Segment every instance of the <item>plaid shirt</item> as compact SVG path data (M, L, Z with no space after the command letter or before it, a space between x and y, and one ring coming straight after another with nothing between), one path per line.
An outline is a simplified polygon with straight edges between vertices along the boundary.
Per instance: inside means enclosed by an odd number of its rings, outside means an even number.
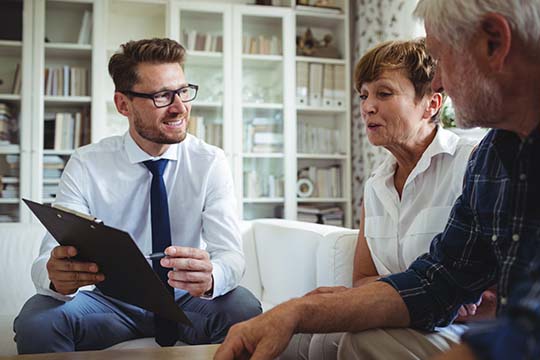
M403 273L391 275L381 280L388 283L398 291L408 308L412 327L424 330L432 330L436 327L450 324L456 316L460 305L477 302L484 290L496 284L498 297L498 315L502 316L500 321L481 330L473 329L463 337L473 348L477 355L484 357L497 346L504 346L504 339L511 341L514 337L504 336L497 342L493 341L493 333L507 331L511 327L519 327L520 339L532 345L529 354L538 351L540 313L540 129L536 128L526 139L522 140L514 133L502 130L492 130L483 140L469 161L462 195L457 199L443 233L437 235L432 242L429 253L421 256ZM531 276L531 264L537 253L539 261ZM522 319L537 319L532 324ZM515 347L513 342L509 348Z

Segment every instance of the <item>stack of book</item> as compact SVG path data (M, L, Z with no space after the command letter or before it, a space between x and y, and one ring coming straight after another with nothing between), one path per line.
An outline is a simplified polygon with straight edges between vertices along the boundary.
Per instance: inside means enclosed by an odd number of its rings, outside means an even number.
M202 140L210 144L215 146L222 147L223 141L223 127L221 123L211 122L205 122L204 116L191 116L188 123L188 132L193 135Z
M44 155L43 160L43 178L51 180L52 179L58 180L61 176L63 170L65 166L65 161L61 156L55 155Z
M244 172L244 196L248 198L252 198L267 197L271 198L282 197L284 196L284 179L283 175L268 174L259 172L254 170Z
M20 94L21 92L21 68L20 63L17 63L14 75L14 77L12 85L12 94Z
M338 129L333 129L313 126L308 121L299 121L297 131L297 147L299 153L318 154L337 154L342 153L340 146L340 133Z
M262 35L257 36L243 36L243 53L246 54L273 55L280 55L282 52L281 47L281 43L280 39L276 36L266 37Z
M325 14L338 15L343 13L343 10L341 8L333 6L325 6L317 5L319 6L311 5L307 5L297 4L296 6L296 10L308 13L317 14Z
M0 176L7 177L12 177L19 178L19 171L20 167L19 164L20 160L19 159L19 155L8 154L6 155L0 156Z
M192 51L223 52L223 39L222 35L217 34L205 33L199 33L195 30L189 30L184 29L182 33L182 42L186 49Z
M298 205L297 210L297 220L301 221L308 222L338 226L343 226L344 214L343 210L340 207L331 205L329 206L305 205Z
M260 153L269 153L282 152L284 139L280 123L271 118L256 117L246 127L247 134L246 135L246 146L247 152Z
M12 147L15 133L15 121L11 107L7 104L4 103L0 103L0 149L5 150Z
M329 198L337 198L341 197L341 165L334 165L326 168L320 168L313 166L301 169L298 173L298 178L308 178L314 183L314 190L310 197Z
M44 119L44 149L63 150L71 150L79 147L89 142L89 133L88 129L89 125L89 119L85 114L80 112L70 113L65 113L60 112L56 113L46 113Z
M297 105L301 106L305 106L339 108L344 108L345 104L345 74L343 65L322 64L318 63L297 62L296 68L297 76Z
M88 72L86 68L78 67L71 67L67 65L59 67L47 67L44 71L45 84L44 95L49 96L88 96Z

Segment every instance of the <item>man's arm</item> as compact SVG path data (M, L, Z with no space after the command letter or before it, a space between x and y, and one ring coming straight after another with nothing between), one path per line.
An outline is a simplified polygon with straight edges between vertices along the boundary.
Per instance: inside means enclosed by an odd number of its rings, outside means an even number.
M361 287L338 291L334 293L317 294L294 299L286 302L255 318L233 326L229 332L225 341L215 354L215 359L233 359L251 356L258 359L273 359L283 351L294 333L325 333L341 331L356 332L371 328L384 327L407 327L409 323L408 310L399 294L389 285L381 282L367 284Z
M211 166L208 176L207 192L202 217L202 236L207 245L206 249L210 255L213 268L212 272L213 280L213 292L211 297L223 295L238 286L245 270L245 265L239 221L232 177L224 152L219 151Z

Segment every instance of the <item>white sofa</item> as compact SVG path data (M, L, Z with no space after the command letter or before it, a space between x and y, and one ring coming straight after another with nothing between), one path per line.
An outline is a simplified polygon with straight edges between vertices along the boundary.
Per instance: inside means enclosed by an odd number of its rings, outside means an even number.
M358 231L337 227L276 219L263 219L242 222L242 234L246 259L246 270L242 283L260 300L265 310L291 298L300 296L319 286L334 285L343 285L350 286L352 277L352 259ZM30 270L33 259L37 256L44 230L40 224L0 224L0 262L3 266L0 276L0 356L16 354L12 325L15 317L26 300L36 292L30 277ZM117 344L113 348L131 348L157 346L151 337Z

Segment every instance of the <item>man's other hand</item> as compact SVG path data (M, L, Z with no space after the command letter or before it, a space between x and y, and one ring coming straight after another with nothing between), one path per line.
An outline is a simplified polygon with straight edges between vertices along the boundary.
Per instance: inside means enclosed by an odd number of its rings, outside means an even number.
M70 259L77 255L77 248L70 246L57 246L51 251L51 255L46 265L51 285L51 289L63 295L71 294L75 292L81 287L89 285L93 285L106 279L103 274L98 272L99 270L97 264L88 262L83 262Z
M173 268L168 274L168 282L170 286L188 291L193 297L200 297L213 288L213 279L212 275L213 267L208 252L204 250L196 248L175 246L171 246L165 249L166 258L161 259L160 263L164 268Z

